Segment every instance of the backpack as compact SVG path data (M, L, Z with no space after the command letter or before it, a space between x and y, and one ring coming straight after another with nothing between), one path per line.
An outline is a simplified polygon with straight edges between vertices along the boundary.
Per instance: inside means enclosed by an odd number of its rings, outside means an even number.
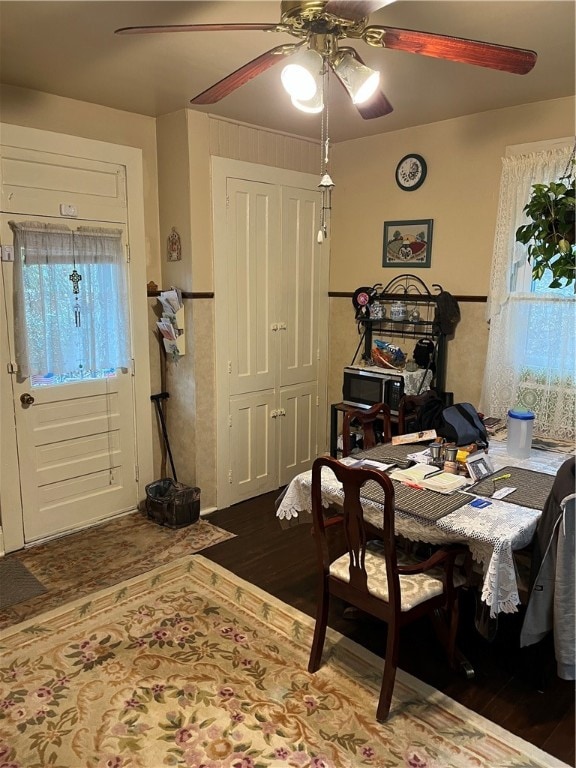
M466 445L475 443L483 447L488 446L488 439L485 427L476 409L469 403L460 403L448 407L443 410L442 415L443 422L437 430L437 433L446 438L449 442L453 442L457 445Z
M422 405L419 413L417 425L419 430L435 429L438 435L457 445L465 445L476 443L481 446L488 446L488 439L486 429L476 409L469 403L462 403L445 407L442 398L432 398Z

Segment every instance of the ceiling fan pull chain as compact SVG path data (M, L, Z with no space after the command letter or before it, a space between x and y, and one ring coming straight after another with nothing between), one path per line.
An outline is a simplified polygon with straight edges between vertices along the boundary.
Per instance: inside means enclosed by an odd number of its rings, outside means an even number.
M329 142L328 129L329 123L328 100L329 74L329 66L326 58L324 58L322 77L323 101L324 106L322 111L321 120L321 179L319 187L322 193L322 197L320 221L320 227L318 233L317 241L321 244L328 236L327 223L327 213L331 208L331 192L334 185L328 173L329 155Z

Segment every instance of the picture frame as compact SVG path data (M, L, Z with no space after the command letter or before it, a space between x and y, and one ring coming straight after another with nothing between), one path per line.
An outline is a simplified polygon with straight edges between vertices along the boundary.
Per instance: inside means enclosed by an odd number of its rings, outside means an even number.
M433 227L433 219L420 219L418 220L392 221L384 221L382 266L397 268L430 268Z
M488 455L481 451L478 451L469 455L466 460L466 465L469 473L474 482L478 482L488 476L494 473L494 467Z

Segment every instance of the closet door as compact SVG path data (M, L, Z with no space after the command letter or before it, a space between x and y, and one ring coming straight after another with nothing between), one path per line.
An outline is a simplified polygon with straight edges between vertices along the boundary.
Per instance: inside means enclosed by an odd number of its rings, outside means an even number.
M315 180L292 172L214 159L214 218L218 399L218 506L225 506L278 488L300 472L309 468L318 450L320 400L325 407L325 396L319 397L319 316L328 309L319 296L328 290L320 275L328 276L320 264L320 247L317 243L320 198Z
M317 380L318 376L318 344L320 276L320 247L317 242L320 200L317 192L302 188L282 187L281 289L279 298L281 307L280 352L279 382L282 386Z
M287 485L297 474L311 468L312 462L318 453L317 442L318 418L318 386L317 381L280 388L280 413L277 420L279 432L279 485Z
M278 352L276 336L278 332L277 303L279 294L278 277L278 256L280 243L279 220L279 191L274 185L232 178L228 182L227 195L228 245L227 263L229 307L228 318L228 346L230 381L230 394L235 395L275 388Z

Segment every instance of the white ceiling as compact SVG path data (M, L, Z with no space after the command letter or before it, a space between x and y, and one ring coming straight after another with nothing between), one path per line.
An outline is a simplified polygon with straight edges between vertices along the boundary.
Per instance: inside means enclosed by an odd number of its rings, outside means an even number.
M280 21L280 2L242 0L210 2L116 0L107 2L0 0L0 80L4 83L152 116L173 112L189 106L190 99L235 69L273 47L296 39L284 34L259 32L225 32L114 36L115 28L138 25L254 21L272 23ZM520 104L564 97L575 94L575 0L399 0L369 17L371 22L533 49L539 54L534 71L522 76L391 50L374 49L359 41L351 41L367 64L381 71L383 90L395 109L391 115L363 121L334 77L330 89L330 139L335 142ZM292 107L279 82L281 66L276 65L218 103L194 109L303 136L319 138L320 118L303 114ZM574 133L574 126L565 126L564 134Z

